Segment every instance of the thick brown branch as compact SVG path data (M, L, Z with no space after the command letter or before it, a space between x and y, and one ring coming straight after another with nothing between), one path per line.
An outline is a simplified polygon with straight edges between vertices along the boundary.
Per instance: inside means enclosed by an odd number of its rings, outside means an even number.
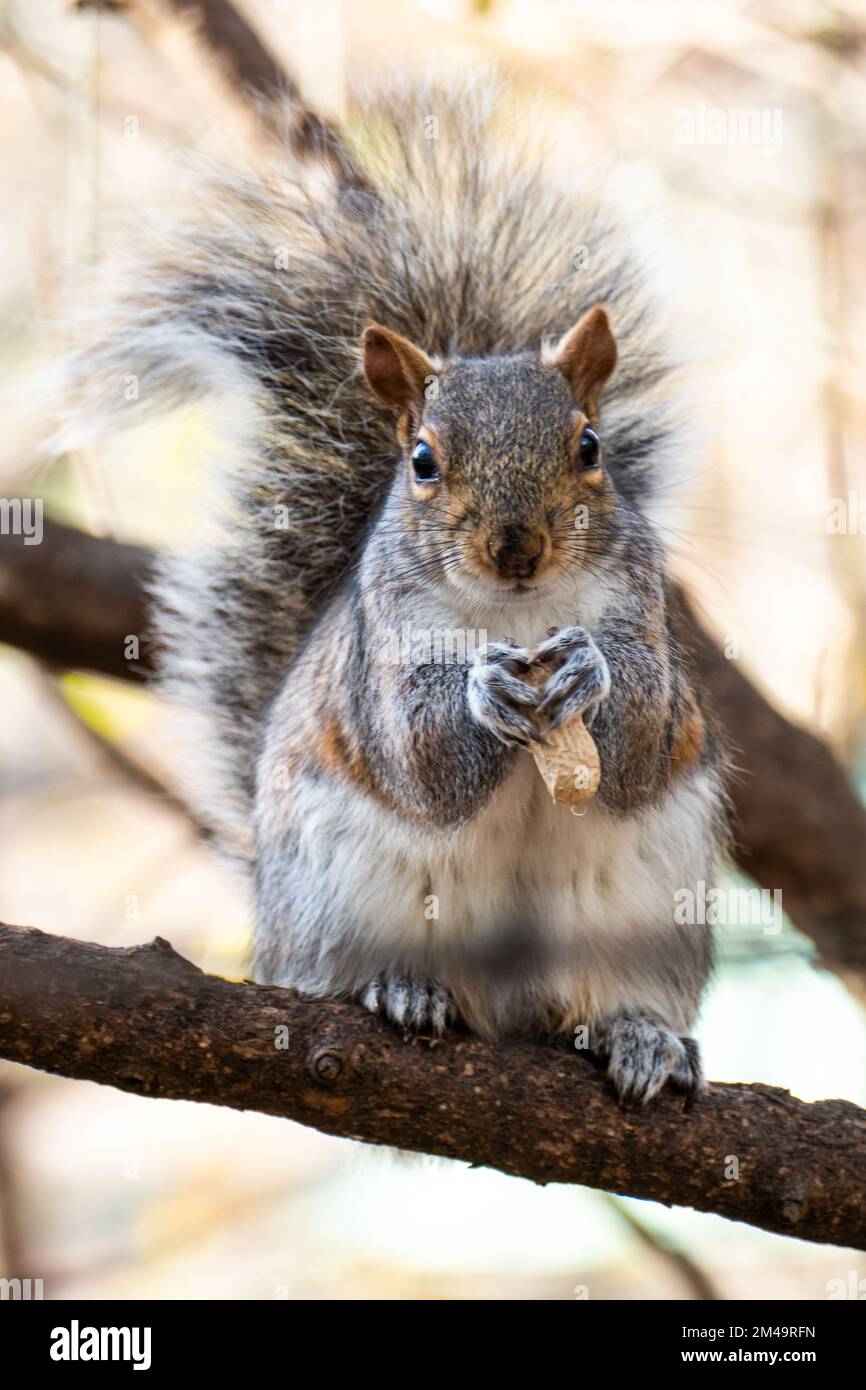
M575 1052L521 1040L492 1045L468 1034L450 1033L443 1042L408 1041L355 1005L303 1001L292 991L206 976L159 939L146 946L113 949L0 925L0 1056L65 1076L101 1082L138 1094L207 1102L284 1116L332 1134L458 1159L541 1182L574 1183L695 1208L809 1240L866 1249L866 1113L843 1100L806 1104L768 1085L712 1085L687 1114L678 1095L665 1094L641 1113L620 1110L599 1070Z
M79 668L125 679L143 679L150 666L149 649L142 639L147 621L146 584L153 556L147 549L91 536L66 526L45 520L40 544L28 544L24 535L0 535L0 640L29 652L54 667ZM128 636L139 637L138 659L128 659Z

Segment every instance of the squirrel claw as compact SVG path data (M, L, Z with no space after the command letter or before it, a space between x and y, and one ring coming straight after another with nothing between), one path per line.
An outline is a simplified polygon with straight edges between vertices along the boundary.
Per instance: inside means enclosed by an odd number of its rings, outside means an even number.
M685 1110L691 1109L703 1086L703 1082L698 1045L693 1039L680 1037L670 1029L645 1018L619 1018L603 1026L595 1052L608 1060L608 1075L624 1108L641 1108L659 1093L669 1080L676 1088L686 1092Z
M360 993L360 1003L371 1012L381 1015L407 1032L438 1037L456 1020L456 1007L448 990L437 982L416 979L405 975L393 976L382 974L373 979Z
M477 652L468 676L467 695L470 712L475 720L504 744L528 747L537 734L531 715L539 700L539 691L521 678L531 668L531 653L522 649L513 649L502 643L491 643Z

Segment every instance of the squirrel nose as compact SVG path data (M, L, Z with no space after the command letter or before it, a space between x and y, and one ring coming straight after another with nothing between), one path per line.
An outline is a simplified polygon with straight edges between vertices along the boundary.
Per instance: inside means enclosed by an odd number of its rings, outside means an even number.
M505 578L528 579L535 573L544 550L544 537L539 533L531 533L512 529L508 529L499 535L489 539L487 545L488 552L500 575Z

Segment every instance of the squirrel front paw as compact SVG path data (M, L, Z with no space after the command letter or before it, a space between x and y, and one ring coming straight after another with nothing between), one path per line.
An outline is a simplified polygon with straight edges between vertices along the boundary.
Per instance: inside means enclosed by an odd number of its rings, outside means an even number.
M456 1008L449 991L437 982L417 979L406 976L390 976L382 974L374 978L360 994L360 1002L371 1012L383 1015L392 1022L405 1029L424 1034L440 1035L448 1026L456 1021Z
M686 1107L690 1107L703 1085L703 1081L698 1045L693 1039L680 1037L670 1029L645 1018L617 1018L602 1026L594 1041L593 1051L608 1062L607 1071L623 1106L643 1106L659 1093L668 1080L687 1095Z
M526 649L501 642L487 644L476 652L468 674L467 697L470 711L474 719L505 744L526 747L540 735L532 717L540 699L540 692L524 679L532 664L532 654Z
M610 675L606 660L589 632L582 626L569 626L558 631L544 642L535 652L535 664L551 671L541 689L537 715L540 727L545 731L558 727L580 712L589 727L601 702L610 691Z

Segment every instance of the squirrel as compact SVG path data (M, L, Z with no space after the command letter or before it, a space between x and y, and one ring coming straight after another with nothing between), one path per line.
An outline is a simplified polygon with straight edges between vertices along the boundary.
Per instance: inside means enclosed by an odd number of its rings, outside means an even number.
M651 505L669 485L682 444L669 356L624 229L589 193L567 191L505 123L499 87L423 85L373 96L359 117L363 138L309 174L292 155L263 172L210 180L198 219L160 233L160 254L141 262L119 318L79 372L85 416L117 399L117 379L136 374L141 402L217 398L231 434L212 473L211 536L160 560L154 586L162 689L197 713L199 808L255 885L255 977L320 999L355 999L408 1032L434 1036L459 1023L492 1038L517 1032L585 1038L625 1104L644 1104L670 1082L693 1098L702 1083L698 1048L689 1035L712 959L708 926L676 922L676 891L713 880L725 842L727 814L719 736L677 633L676 603ZM579 816L551 802L528 750L578 713L590 729L602 764L600 790ZM445 633L453 648L443 655L428 638ZM516 933L525 952L504 956Z

